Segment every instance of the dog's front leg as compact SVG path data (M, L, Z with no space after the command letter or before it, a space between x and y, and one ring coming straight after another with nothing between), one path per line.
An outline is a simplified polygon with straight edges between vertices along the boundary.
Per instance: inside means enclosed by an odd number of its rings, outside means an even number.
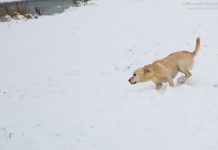
M156 88L157 90L162 89L160 88L164 85L161 83L154 83L156 84Z

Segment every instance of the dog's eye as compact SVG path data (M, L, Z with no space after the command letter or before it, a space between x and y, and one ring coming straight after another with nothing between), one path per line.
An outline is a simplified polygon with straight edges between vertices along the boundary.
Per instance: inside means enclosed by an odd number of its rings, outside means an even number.
M133 76L136 76L136 74L133 74Z

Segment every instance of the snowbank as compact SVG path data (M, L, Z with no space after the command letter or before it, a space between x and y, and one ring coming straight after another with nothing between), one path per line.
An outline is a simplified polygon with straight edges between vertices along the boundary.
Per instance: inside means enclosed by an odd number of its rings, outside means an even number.
M132 150L213 150L218 149L218 99L218 73L216 65L218 61L218 47L216 30L218 25L216 11L206 10L190 10L179 1L120 0L110 0L106 1L94 1L95 5L78 8L72 8L61 14L50 17L46 16L36 20L4 23L0 23L0 70L0 150L22 150L26 149L31 150L37 149L44 150ZM194 67L191 71L193 75L185 84L171 88L166 85L164 89L157 92L152 82L131 86L128 81L134 69L157 59L164 57L170 53L179 50L193 50L195 46L195 40L200 34L201 40L201 49L196 58Z

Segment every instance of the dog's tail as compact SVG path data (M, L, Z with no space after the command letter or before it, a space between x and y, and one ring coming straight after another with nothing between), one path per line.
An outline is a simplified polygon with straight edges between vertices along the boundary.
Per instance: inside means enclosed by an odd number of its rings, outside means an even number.
M196 44L196 46L194 52L192 52L192 53L194 57L198 54L200 47L200 37L197 37Z

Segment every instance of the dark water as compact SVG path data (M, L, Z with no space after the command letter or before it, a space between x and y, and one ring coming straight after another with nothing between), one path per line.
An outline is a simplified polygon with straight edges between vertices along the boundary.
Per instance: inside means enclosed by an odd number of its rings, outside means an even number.
M26 1L16 2L0 3L0 8L2 4L3 5L7 5L11 7L17 7L15 6L19 5L26 8L28 11L28 12L32 14L37 13L37 11L42 15L52 15L56 13L61 13L68 8L72 6L77 6L77 4L78 0L24 0Z

